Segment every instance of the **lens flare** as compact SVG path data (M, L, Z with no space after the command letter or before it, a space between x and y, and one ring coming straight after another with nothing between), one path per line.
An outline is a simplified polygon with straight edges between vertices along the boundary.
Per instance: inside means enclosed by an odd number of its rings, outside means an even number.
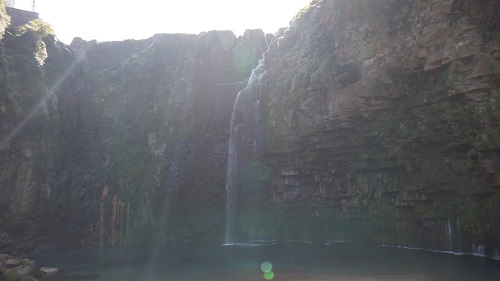
M263 262L261 265L261 270L265 273L270 272L272 269L272 263L268 262Z
M265 272L264 275L264 279L268 280L272 280L274 277L274 273L271 271L267 271L269 272Z
M257 61L256 55L255 54L251 48L251 47L245 44L241 44L235 48L233 55L233 62L237 70L242 73L249 74L255 66Z
M81 64L84 60L88 51L87 47L80 52L76 58L64 73L58 78L54 84L46 93L40 100L34 108L32 108L28 115L4 138L0 140L0 151L4 150L9 148L9 143L19 135L28 124L31 120L35 118L39 111L41 111L47 103L52 97L56 95L56 91L61 88L61 87L68 78L74 71L77 66Z

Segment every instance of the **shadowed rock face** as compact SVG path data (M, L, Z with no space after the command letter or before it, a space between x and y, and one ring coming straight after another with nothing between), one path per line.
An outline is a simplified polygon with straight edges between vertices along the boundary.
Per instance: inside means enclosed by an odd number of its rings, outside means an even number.
M499 1L446 0L438 1L334 1L316 1L298 14L289 27L278 31L267 52L258 94L265 134L265 163L249 162L240 173L250 188L241 192L239 237L302 240L360 240L459 251L493 254L499 243L500 170L499 35ZM40 38L30 32L18 37L6 32L0 46L0 140L0 247L11 252L20 247L27 251L69 247L133 243L222 242L224 230L229 127L234 101L271 39L259 30L251 30L238 38L230 31L212 31L197 35L161 34L145 40L101 43L76 39L67 47L50 37ZM47 59L39 60L40 46L46 49Z
M0 200L1 217L0 225L5 237L1 241L5 249L23 248L27 251L57 247L92 246L113 244L171 242L203 242L220 240L223 232L225 196L226 163L229 133L228 129L234 99L267 46L262 30L249 30L239 39L230 31L213 31L196 35L156 35L148 40L98 43L75 39L69 48L47 37L43 39L48 56L43 65L38 64L29 52L38 38L7 36L3 39L8 75L2 82L8 90L2 102L2 141L14 136L0 151L2 170L0 178L2 196ZM33 107L37 108L33 117L22 123ZM16 132L17 124L25 125Z
M279 32L267 55L267 74L262 78L265 89L263 105L267 124L268 161L274 169L273 200L286 213L317 218L316 225L325 229L319 239L335 239L335 234L351 241L352 233L343 226L352 225L367 239L385 243L402 244L458 251L471 251L471 244L488 244L492 255L499 246L500 182L499 104L499 32L498 3L491 1L481 4L469 1L316 1L309 9L299 14L290 27Z

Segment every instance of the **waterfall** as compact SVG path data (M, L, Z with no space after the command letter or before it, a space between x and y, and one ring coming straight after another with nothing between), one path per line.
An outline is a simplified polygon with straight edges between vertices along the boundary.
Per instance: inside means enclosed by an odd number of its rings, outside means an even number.
M473 243L472 246L472 254L478 256L482 256L482 257L486 256L485 253L485 246L482 244L477 244Z
M402 245L401 233L400 226L400 222L398 219L396 222L396 231L397 245Z
M446 230L447 239L448 249L449 251L453 251L453 241L452 230L451 221L449 217L448 216Z
M261 80L264 73L265 55L253 70L248 80L246 87L238 93L234 105L230 125L230 133L228 159L228 168L226 186L227 197L226 206L226 228L225 232L224 245L229 245L234 244L236 239L235 235L237 210L238 204L238 191L241 185L240 174L240 169L243 163L249 159L248 155L258 156L263 144L263 134L261 129L260 102L260 92Z

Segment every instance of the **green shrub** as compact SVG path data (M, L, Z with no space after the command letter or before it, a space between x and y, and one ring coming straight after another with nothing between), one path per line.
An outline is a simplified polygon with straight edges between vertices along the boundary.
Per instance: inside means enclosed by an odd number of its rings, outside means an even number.
M10 23L10 18L6 12L3 3L4 5L4 1L2 0L0 0L0 39L2 38L5 30Z
M49 35L55 35L55 33L52 27L47 23L39 19L36 19L31 21L24 25L20 27L19 26L18 35L21 35L27 32L30 32L37 36L37 37L41 39L46 37Z
M35 41L34 51L34 55L39 65L43 65L46 58L48 57L45 43L44 43L43 39L49 36L54 36L55 34L53 28L47 23L41 20L33 20L28 23L18 28L17 33L16 31L16 36L22 37L33 38L32 41Z

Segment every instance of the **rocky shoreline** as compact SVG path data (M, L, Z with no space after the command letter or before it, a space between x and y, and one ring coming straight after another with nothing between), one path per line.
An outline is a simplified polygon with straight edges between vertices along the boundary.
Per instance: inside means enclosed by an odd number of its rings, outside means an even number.
M29 281L46 280L50 280L58 274L58 268L38 267L35 261L25 258L21 258L6 254L0 254L0 281Z

